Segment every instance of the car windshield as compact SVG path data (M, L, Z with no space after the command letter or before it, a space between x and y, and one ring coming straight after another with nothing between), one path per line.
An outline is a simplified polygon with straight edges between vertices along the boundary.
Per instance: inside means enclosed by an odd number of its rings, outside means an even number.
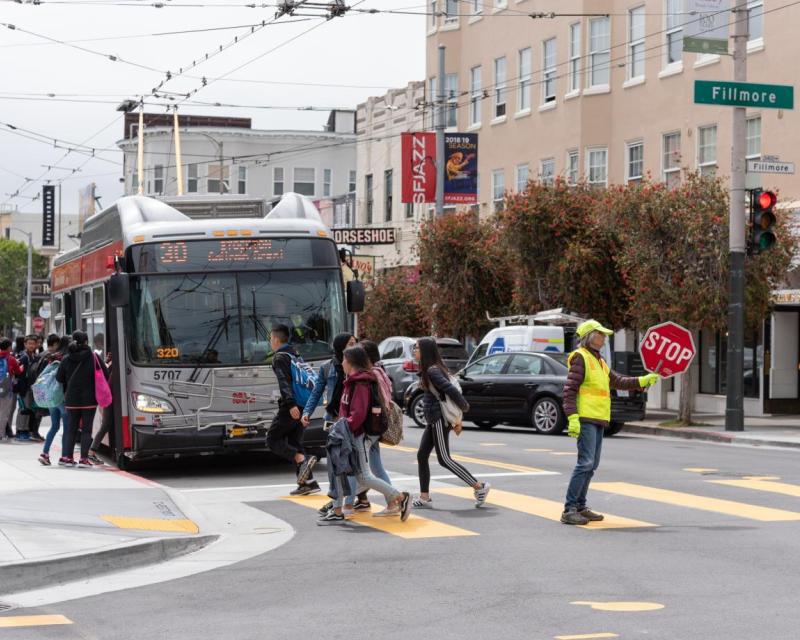
M443 359L450 360L466 360L468 357L467 353L464 347L460 345L446 344L439 344L439 349Z
M270 272L173 274L133 277L131 283L131 355L136 364L161 364L174 366L264 364L269 362L272 352L269 341L270 328L276 324L285 324L291 331L290 342L305 359L330 358L332 337L344 329L343 297L339 272L332 270L272 271Z

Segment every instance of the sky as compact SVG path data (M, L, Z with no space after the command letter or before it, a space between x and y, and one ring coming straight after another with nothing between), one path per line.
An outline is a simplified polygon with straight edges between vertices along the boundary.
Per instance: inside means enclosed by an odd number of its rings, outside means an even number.
M257 8L245 7L255 0L47 0L37 5L0 0L0 205L12 205L25 212L42 212L41 198L32 202L46 180L62 181L62 206L65 213L78 212L78 190L94 181L104 208L122 194L121 152L115 148L123 133L122 114L115 109L123 99L146 95L171 73L232 42L238 35L239 41L165 84L162 90L182 93L201 88L190 100L244 105L248 108L182 105L178 113L250 117L255 129L322 129L329 112L252 108L261 106L352 108L367 98L425 77L425 17L421 15L351 13L333 20L285 16L249 35L250 27L275 18L275 0L256 2ZM363 9L425 11L422 0L350 0L349 5ZM95 149L94 156L58 148L41 139L57 139ZM240 28L169 35L154 34L231 26ZM164 106L147 106L147 112L166 113ZM223 76L227 78L202 85L202 79ZM19 190L23 197L8 197ZM72 44L55 43L39 36ZM151 6L163 1L164 9ZM236 68L261 55L252 63Z

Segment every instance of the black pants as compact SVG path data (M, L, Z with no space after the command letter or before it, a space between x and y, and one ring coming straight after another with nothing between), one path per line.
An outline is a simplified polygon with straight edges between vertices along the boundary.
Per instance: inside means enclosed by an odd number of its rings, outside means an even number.
M449 438L450 428L444 426L443 420L439 418L432 424L427 425L421 439L417 455L421 493L428 493L430 485L430 469L428 460L431 452L435 447L438 463L470 486L474 486L478 482L463 466L451 459L449 448Z
M86 409L77 409L67 408L67 428L64 442L65 449L62 455L69 458L73 457L78 432L79 428L81 432L80 449L80 459L87 458L92 440L92 431L96 408Z
M287 411L281 409L274 418L271 424L267 437L267 443L270 450L276 455L289 461L294 462L294 458L297 453L304 454L304 450L302 445L303 429L301 422L292 418ZM296 471L299 471L299 465L296 465Z
M114 422L113 404L112 404L102 409L102 418L101 427L97 434L95 435L90 447L90 450L96 452L99 448L105 435L109 433Z

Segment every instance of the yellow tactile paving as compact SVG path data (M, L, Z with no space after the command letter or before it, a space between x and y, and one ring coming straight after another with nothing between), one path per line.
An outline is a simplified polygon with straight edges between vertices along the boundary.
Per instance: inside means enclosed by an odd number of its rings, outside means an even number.
M348 521L389 533L405 539L416 539L448 537L478 536L478 533L418 516L412 513L406 522L401 522L399 517L375 518L369 514L362 512L357 514ZM318 509L328 501L327 496L289 496L282 498L308 508ZM373 511L379 511L384 507L373 504Z
M725 514L746 519L768 522L779 521L800 521L800 513L796 512L765 507L739 502L708 497L624 482L596 482L591 485L591 490L600 491L672 505Z
M188 533L195 534L199 533L199 527L191 519L174 519L140 518L123 516L107 515L103 515L101 518L117 527L125 529L133 529L151 531Z
M559 522L563 510L563 504L559 502L512 492L492 489L486 503ZM647 522L611 515L605 514L605 520L598 522L592 522L582 527L588 529L610 529L654 527L658 525ZM435 488L433 492L471 500L474 500L473 491L470 487Z
M792 484L774 481L780 479L775 477L765 477L761 478L755 477L750 478L736 479L713 480L709 481L710 483L754 490L775 493L795 497L800 497L800 486Z
M486 466L512 471L516 471L528 473L543 473L544 470L527 466L473 457L456 454L451 454L452 459L463 463ZM405 452L417 453L417 449L409 447L395 446L389 449Z
M33 615L31 616L0 616L0 628L47 626L60 625L70 625L74 622L62 615Z

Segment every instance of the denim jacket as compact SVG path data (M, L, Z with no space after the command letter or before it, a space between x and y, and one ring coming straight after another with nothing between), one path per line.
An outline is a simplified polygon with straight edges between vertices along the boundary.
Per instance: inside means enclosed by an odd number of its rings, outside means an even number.
M313 390L303 410L303 415L311 415L314 411L322 399L324 394L326 403L335 389L337 373L332 359L320 366L315 378ZM325 421L331 421L335 419L327 410L324 417Z
M359 458L355 446L355 437L349 427L346 419L339 419L332 426L328 434L326 445L328 460L334 476L345 476L357 474L360 470Z

